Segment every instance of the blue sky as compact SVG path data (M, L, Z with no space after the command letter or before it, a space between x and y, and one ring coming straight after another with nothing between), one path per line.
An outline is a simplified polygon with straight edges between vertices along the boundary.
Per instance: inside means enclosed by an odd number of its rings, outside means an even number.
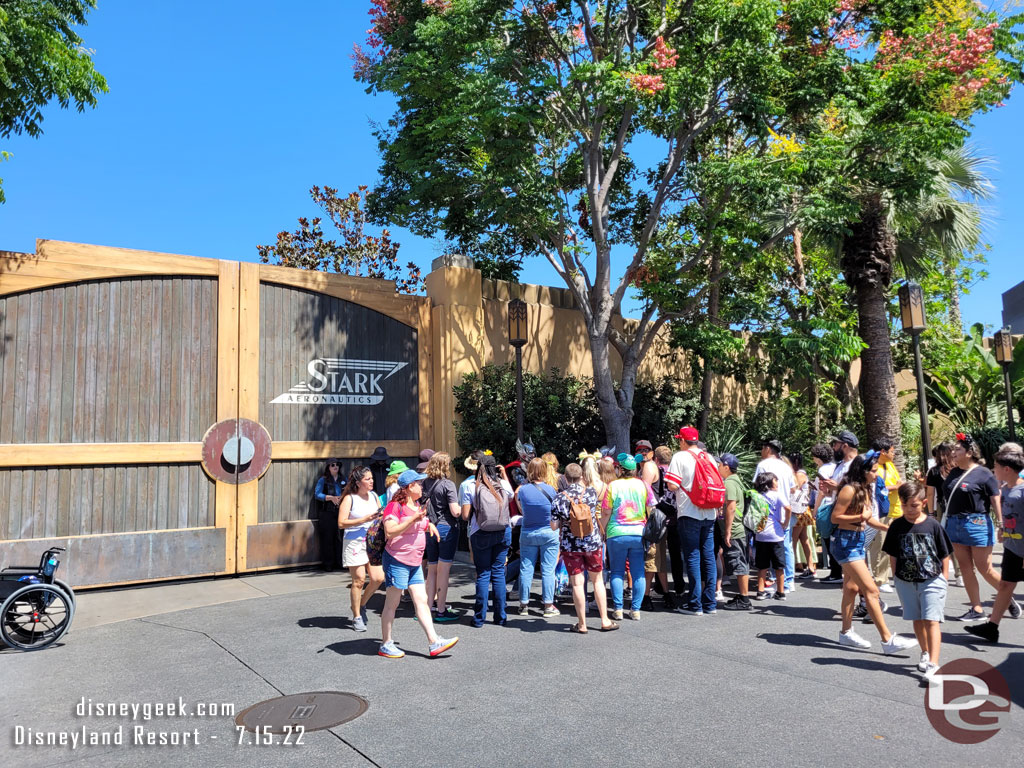
M174 3L102 0L82 33L111 89L95 109L83 113L47 108L41 138L14 137L1 146L14 156L0 167L8 202L0 208L0 249L31 252L38 237L239 260L256 260L256 245L272 242L278 230L294 228L296 217L316 213L307 191L314 184L335 186L343 192L374 182L378 160L369 122L387 120L393 104L385 97L367 95L351 76L351 45L366 38L368 0L238 2L234 0L180 0ZM1005 107L979 118L973 143L996 163L992 171L998 195L990 204L988 279L963 298L964 321L1000 325L1001 293L1024 277L1019 243L1024 242L1024 157L1015 138L1024 122L1024 93L1016 92ZM441 244L398 232L402 255L428 269ZM524 271L524 281L557 284L557 278L547 264L535 259Z

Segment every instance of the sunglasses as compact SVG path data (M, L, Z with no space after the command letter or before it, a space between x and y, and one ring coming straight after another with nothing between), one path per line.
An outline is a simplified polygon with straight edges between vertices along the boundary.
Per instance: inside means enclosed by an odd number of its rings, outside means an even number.
M328 465L330 467L337 467L340 465L336 462L333 462Z

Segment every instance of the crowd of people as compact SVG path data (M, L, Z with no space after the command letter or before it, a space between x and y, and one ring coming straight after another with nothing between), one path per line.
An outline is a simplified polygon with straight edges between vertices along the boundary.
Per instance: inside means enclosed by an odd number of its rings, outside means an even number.
M346 482L335 459L327 462L314 495L328 510L321 517L341 532L334 547L325 547L325 558L337 557L351 575L352 630L367 632L367 601L382 584L386 587L379 654L390 659L404 656L392 633L400 601L411 601L433 657L450 650L459 640L440 636L434 627L463 618L448 602L449 580L463 525L468 525L468 543L476 575L475 603L468 618L473 627L507 624L509 601L517 597L519 615L529 615L535 577L540 578L540 601L535 610L546 618L559 616L558 594L570 593L576 620L568 631L587 634L589 612L596 611L602 632L618 630L623 620L640 621L659 593L665 608L692 617L752 609L754 600L786 600L802 579L841 585L839 645L867 649L873 644L854 629L855 620L874 625L885 655L920 647L919 672L927 679L938 669L951 563L970 606L957 619L975 636L998 643L1001 618L1022 615L1012 594L1024 575L1024 450L1017 443L1005 443L995 455L992 470L982 464L977 444L966 433L936 447L928 476L903 481L895 465L892 440L877 440L863 453L857 436L846 430L811 448L812 469L806 469L801 453L785 454L779 439L765 438L750 487L743 481L735 454L710 455L693 426L679 429L677 451L639 439L633 452L583 452L563 469L553 454L536 455L532 445L517 443L517 459L502 466L488 450L475 450L463 463L470 476L456 486L450 455L426 449L414 469L400 461L354 466ZM887 627L885 594L896 593L915 636L900 636ZM996 590L989 616L984 613L979 576ZM998 537L1003 546L1001 575L992 566L992 551ZM726 601L722 585L731 583L735 594Z

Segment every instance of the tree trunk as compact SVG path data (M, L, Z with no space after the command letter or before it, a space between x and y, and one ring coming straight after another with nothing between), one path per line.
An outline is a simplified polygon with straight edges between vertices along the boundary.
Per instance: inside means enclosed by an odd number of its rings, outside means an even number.
M858 308L858 332L867 347L862 353L859 391L864 408L867 433L861 443L862 453L875 439L884 438L892 440L896 449L896 463L901 472L904 468L897 394L892 361L888 308L886 290L891 278L892 266L896 251L896 239L888 225L882 200L875 198L865 202L860 219L851 226L851 234L846 237L843 244L842 267L847 281L855 291Z
M606 334L592 333L590 338L594 375L594 385L599 411L606 435L606 445L615 447L617 452L630 451L630 428L633 414L632 407L633 385L616 391L610 367L610 342ZM629 378L630 383L635 382L636 361L629 361L632 369L627 371L627 361L623 361L623 379Z
M955 279L955 267L950 263L947 260L942 267L946 277L952 282L952 290L947 298L948 308L948 321L953 327L956 340L962 339L963 333L962 318L960 304L960 292L958 283Z
M698 420L698 430L702 435L707 428L711 407L712 388L714 372L710 356L705 356L702 362L703 374L701 390L701 410ZM709 291L707 320L715 324L719 324L720 298L720 253L715 249L711 256L710 274L711 284Z
M863 283L857 287L859 334L867 345L861 356L861 371L859 383L860 396L864 407L867 432L866 440L862 445L862 451L868 448L871 441L884 437L896 441L897 451L901 451L898 401L891 354L888 309L884 287L877 283Z

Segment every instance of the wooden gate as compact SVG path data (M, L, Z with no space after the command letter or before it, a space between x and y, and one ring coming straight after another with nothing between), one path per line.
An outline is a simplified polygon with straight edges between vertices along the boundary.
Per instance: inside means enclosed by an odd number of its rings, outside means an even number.
M47 545L67 546L65 579L80 587L251 571L316 561L312 486L327 456L356 461L382 444L396 457L411 457L431 442L429 301L395 294L392 283L252 264L41 240L35 254L0 253L0 565L34 561ZM230 430L242 419L260 423L270 435L270 465L261 476L225 475L203 458L203 441L215 424Z

